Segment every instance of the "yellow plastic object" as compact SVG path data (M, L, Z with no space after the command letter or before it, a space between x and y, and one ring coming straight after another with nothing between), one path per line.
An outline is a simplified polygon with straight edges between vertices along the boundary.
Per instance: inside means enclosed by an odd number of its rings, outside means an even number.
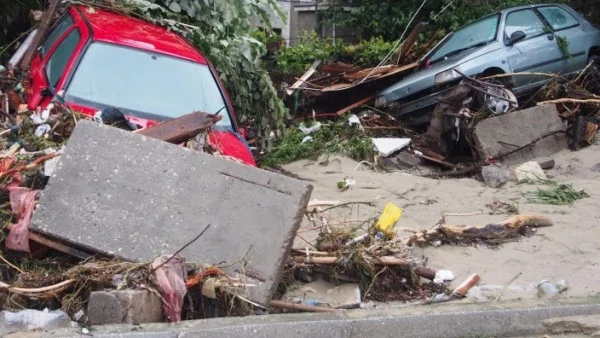
M396 224L402 215L403 209L397 206L392 203L388 203L384 209L382 213L375 226L375 229L383 233L388 237L392 237L396 234L394 230Z

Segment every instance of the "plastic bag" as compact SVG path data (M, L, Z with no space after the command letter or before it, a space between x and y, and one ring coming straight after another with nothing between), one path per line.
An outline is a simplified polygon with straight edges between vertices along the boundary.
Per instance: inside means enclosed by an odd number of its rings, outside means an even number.
M52 330L62 328L68 328L74 325L68 315L64 312L59 310L51 311L43 311L27 309L17 312L2 311L0 315L0 332L2 335L16 332L32 330Z

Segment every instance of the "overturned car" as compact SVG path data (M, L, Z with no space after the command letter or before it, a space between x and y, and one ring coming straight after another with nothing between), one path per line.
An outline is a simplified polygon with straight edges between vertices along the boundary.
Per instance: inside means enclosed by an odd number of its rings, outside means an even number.
M591 62L600 65L600 31L570 7L560 4L538 4L511 8L492 14L447 35L434 48L421 58L418 71L382 91L377 97L375 103L376 107L389 106L394 115L410 125L425 125L430 121L433 108L444 95L455 86L464 76L479 77L522 72L527 74L496 78L494 81L511 89L517 97L530 94L543 85L549 78L538 73L557 73L567 76L575 74L583 69Z

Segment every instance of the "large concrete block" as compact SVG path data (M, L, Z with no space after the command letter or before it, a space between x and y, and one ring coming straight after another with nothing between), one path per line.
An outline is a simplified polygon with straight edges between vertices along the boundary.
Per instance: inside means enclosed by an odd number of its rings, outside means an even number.
M475 126L475 139L482 159L508 152L541 136L559 130L565 130L565 126L558 114L554 105L544 105L485 119ZM568 143L565 134L557 134L541 140L534 145L502 158L502 162L508 165L514 165L524 163L536 158L550 156L566 148Z
M144 290L112 290L110 291L95 291L90 294L87 313L89 319L92 324L97 325L124 323L134 324L145 323L161 322L163 318L162 307L162 302L160 298L152 292Z
M213 226L202 237L182 252L188 261L210 264L226 263L233 264L226 269L229 273L244 272L249 283L257 285L244 291L254 301L265 304L270 300L280 279L283 265L300 224L313 187L302 181L255 168L114 128L82 120L75 129L48 185L41 194L39 205L32 218L31 229L82 247L136 261L150 262L159 255L173 253L199 234L209 224ZM242 258L247 264L242 267Z

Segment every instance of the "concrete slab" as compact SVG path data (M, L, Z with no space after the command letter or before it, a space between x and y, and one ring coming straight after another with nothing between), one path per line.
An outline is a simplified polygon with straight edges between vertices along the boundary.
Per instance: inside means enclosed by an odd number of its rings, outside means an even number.
M488 118L478 123L475 128L475 140L479 150L479 155L483 159L510 151L550 132L566 129L558 114L554 105L545 105ZM519 151L503 158L502 162L508 165L517 165L539 157L548 157L568 147L566 134L558 134L542 139L533 146Z
M227 263L232 265L225 270L231 273L244 271L249 282L258 286L247 289L246 294L255 301L264 304L269 302L279 282L283 265L301 221L313 187L302 181L255 168L114 128L87 121L80 121L68 143L56 169L40 198L39 205L32 218L31 229L88 249L118 256L128 260L149 262L161 254L172 254L200 233L209 224L213 225L203 236L182 252L187 261L211 264Z

